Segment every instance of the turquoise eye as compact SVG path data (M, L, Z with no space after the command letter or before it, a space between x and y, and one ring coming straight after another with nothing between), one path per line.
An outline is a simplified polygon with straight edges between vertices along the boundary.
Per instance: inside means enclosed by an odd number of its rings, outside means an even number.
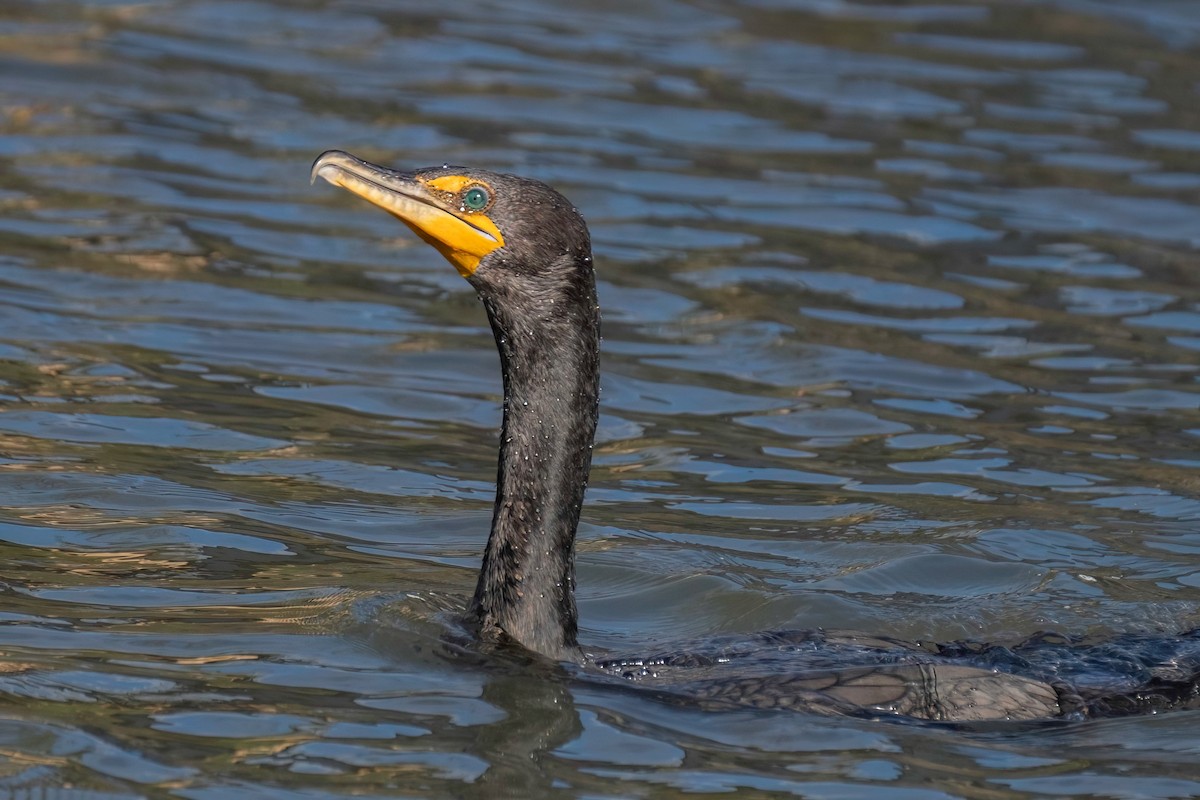
M476 186L467 190L463 195L462 202L465 209L472 211L478 211L484 209L489 204L491 197L488 191L484 187Z

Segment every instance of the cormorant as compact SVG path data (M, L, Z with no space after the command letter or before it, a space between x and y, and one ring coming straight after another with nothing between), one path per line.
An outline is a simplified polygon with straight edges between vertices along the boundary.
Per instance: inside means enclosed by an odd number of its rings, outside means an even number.
M600 320L589 232L578 210L553 188L532 179L454 165L399 171L375 165L335 149L318 156L310 172L390 212L441 253L475 289L487 313L500 356L504 395L496 495L491 529L468 617L483 641L513 644L554 660L579 665L586 674L631 680L664 694L712 706L739 705L867 715L894 715L958 722L1132 713L1200 705L1200 631L1171 637L1131 636L1089 647L1042 636L1014 648L966 643L932 645L814 631L769 633L741 640L709 642L687 653L636 659L596 659L577 644L574 541L589 472L598 413ZM1120 685L1095 687L1097 673Z

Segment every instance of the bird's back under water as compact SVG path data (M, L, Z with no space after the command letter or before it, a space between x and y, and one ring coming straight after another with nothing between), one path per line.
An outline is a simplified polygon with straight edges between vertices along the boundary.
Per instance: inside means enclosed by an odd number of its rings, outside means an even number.
M691 643L679 651L640 658L599 658L591 666L598 672L678 699L711 707L754 707L867 716L895 716L958 723L1007 720L1074 719L1200 708L1200 629L1183 634L1130 634L1099 642L1079 641L1055 634L1040 634L1013 646L972 642L922 643L824 631L788 631Z

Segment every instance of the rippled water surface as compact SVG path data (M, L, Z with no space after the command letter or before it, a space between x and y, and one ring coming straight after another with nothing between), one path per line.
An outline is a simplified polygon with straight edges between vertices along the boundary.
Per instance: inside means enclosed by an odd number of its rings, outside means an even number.
M440 643L471 590L490 513L500 380L492 338L474 294L440 258L387 215L307 178L312 157L331 146L399 166L460 163L537 176L566 192L592 224L605 318L603 419L579 547L581 639L617 651L768 629L832 627L925 640L1015 641L1044 629L1091 636L1200 626L1200 288L1200 4L1162 0L1038 0L990 3L805 0L430 3L407 0L7 2L0 9L0 559L0 796L51 798L624 797L1014 798L1038 796L1174 798L1200 796L1199 712L1046 726L967 730L762 711L711 712L570 681L539 667L449 656Z

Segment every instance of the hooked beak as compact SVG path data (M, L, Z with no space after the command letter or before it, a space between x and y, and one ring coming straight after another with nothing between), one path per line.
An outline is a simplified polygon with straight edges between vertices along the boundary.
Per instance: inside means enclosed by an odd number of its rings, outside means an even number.
M367 162L342 151L330 150L319 156L312 166L310 178L313 183L319 177L356 195L387 211L399 219L452 263L463 277L470 277L487 254L504 246L503 236L486 213L466 213L457 194L432 185L418 173L396 171ZM441 175L436 182L444 184L447 176Z

